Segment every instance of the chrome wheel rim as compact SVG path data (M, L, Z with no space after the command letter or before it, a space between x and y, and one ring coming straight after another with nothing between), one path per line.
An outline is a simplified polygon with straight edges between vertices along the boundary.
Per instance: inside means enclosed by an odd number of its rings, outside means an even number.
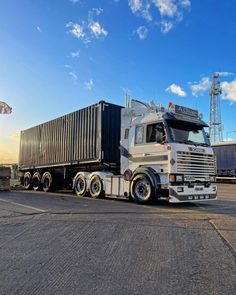
M76 189L79 194L82 194L84 192L85 188L85 180L83 178L79 178L77 181L76 185Z
M99 195L101 191L101 184L99 180L95 179L93 181L92 179L91 186L91 193L94 195Z
M134 189L135 194L139 200L146 200L150 197L151 191L151 186L150 182L146 179L141 179L136 182Z

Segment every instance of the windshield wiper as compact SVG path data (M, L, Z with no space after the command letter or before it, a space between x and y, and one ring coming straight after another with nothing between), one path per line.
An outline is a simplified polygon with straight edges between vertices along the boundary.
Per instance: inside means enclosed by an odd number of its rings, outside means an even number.
M187 143L192 144L196 146L204 146L208 147L209 145L205 143L200 143L189 140L184 140L184 143Z
M196 146L197 144L198 146L198 143L191 140L184 140L183 143L190 144L192 144Z
M198 145L205 146L205 147L209 147L210 145L206 143L198 143Z

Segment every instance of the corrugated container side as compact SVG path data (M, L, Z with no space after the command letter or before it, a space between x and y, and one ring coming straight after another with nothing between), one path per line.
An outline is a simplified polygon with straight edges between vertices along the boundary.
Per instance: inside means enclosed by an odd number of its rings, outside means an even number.
M226 144L228 145L223 145L213 146L213 147L217 162L217 169L218 173L223 174L224 174L228 171L235 171L236 174L236 144L231 144L233 145Z
M119 166L119 158L120 124L120 118L121 108L122 107L102 102L88 107L66 115L21 132L20 150L19 157L19 166L23 168L44 167L56 165L69 165L70 163L77 164L81 164L87 162L101 162L101 152L104 151L104 162L109 163L115 163Z

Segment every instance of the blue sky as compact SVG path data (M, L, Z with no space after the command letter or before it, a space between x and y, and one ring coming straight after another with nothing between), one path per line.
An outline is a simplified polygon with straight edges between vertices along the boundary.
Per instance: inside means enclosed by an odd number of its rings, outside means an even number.
M146 101L153 100L166 106L168 101L198 109L203 113L205 121L209 121L209 98L208 94L211 74L215 71L222 72L221 80L224 93L221 103L224 135L236 139L236 123L235 118L236 102L236 21L235 16L236 0L206 0L202 1L194 0L80 0L20 0L0 0L0 101L5 101L13 108L12 115L0 115L0 162L17 161L18 149L19 131L96 102L102 99L123 105L125 91L134 98Z

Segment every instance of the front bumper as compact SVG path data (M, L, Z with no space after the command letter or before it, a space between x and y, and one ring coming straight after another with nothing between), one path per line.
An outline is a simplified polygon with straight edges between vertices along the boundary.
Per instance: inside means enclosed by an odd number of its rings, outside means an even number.
M216 200L217 198L217 187L214 185L210 185L210 187L206 187L203 185L195 185L194 187L182 186L169 186L169 203L192 202L207 201L212 200ZM183 192L180 192L180 191L182 187Z

